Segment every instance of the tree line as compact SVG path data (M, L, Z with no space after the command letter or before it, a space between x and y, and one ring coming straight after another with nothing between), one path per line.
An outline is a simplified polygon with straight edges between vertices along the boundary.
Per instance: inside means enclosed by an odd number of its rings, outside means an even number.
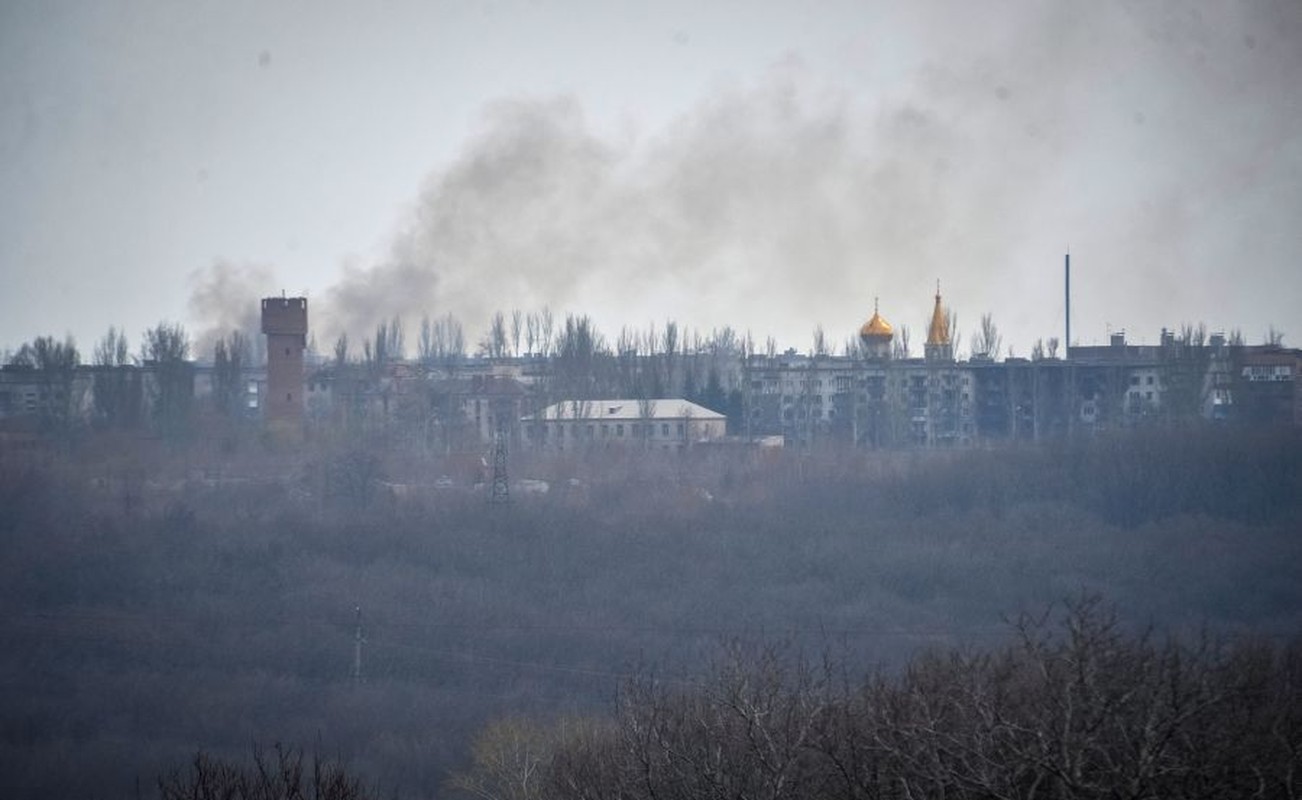
M514 716L492 721L474 738L471 767L451 777L449 789L484 800L757 798L764 799L883 800L887 798L1157 798L1295 797L1302 760L1302 640L1174 640L1128 629L1094 597L1084 595L1067 603L1060 623L1049 624L1049 614L1017 617L1011 644L995 650L937 650L916 657L898 674L865 673L831 654L818 659L774 645L729 648L703 681L685 682L644 674L624 685L610 716L548 722Z

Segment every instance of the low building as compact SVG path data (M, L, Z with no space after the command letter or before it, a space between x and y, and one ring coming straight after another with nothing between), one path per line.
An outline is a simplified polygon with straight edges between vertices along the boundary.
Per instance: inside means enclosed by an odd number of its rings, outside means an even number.
M536 447L560 450L597 446L637 446L668 451L679 450L700 442L722 439L726 433L726 416L686 399L655 399L573 400L552 404L522 420L527 440Z

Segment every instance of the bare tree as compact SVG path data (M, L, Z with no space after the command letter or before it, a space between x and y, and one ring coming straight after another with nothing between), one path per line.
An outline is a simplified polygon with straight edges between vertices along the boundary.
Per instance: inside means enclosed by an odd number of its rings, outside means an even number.
M471 767L452 776L449 788L470 794L482 800L537 800L541 795L543 778L556 746L555 734L552 729L525 718L511 717L490 722L473 741Z
M71 336L61 342L50 336L43 336L21 346L17 353L11 357L11 366L32 370L42 386L42 399L38 413L42 427L53 433L66 434L70 431L76 416L75 409L79 405L78 398L74 396L75 374L80 361L80 355Z
M523 313L518 309L514 309L511 314L510 330L512 345L512 354L517 357L520 355L520 344L521 344Z
M230 416L238 413L241 399L243 386L242 375L248 356L248 348L245 336L241 331L235 330L230 333L228 338L218 338L214 346L213 395L214 406L220 414Z
M541 349L544 355L551 355L553 351L554 323L555 323L554 316L549 307L544 306L540 313L540 333Z
M962 337L958 327L958 315L952 308L948 307L944 310L946 328L950 339L951 352L957 356L960 349Z
M418 360L422 365L427 367L433 364L435 358L434 345L434 325L428 314L422 316L418 340Z
M154 379L151 385L152 407L155 421L166 435L179 436L185 434L193 398L193 367L188 360L190 344L188 334L181 325L162 322L146 331L141 346L142 359L152 370Z
M227 800L297 800L310 797L316 800L365 800L379 795L364 786L360 779L350 776L343 766L314 757L311 764L305 768L301 751L276 745L271 757L255 747L252 766L243 767L231 762L214 758L203 752L197 754L186 771L177 770L160 777L158 783L159 796L164 800L194 800L198 798L223 798Z
M337 339L333 349L336 369L342 368L347 362L348 358L349 339L346 333L341 333Z
M825 333L821 324L815 326L813 334L813 344L812 355L815 357L825 357L829 352Z
M971 356L976 357L985 357L996 361L1000 358L1002 347L1002 338L990 312L982 314L977 332L971 347Z
M497 359L504 357L507 353L508 347L508 332L506 318L502 311L498 311L493 316L487 333L480 343L479 348L480 353L488 358Z
M530 312L526 315L525 322L525 331L526 353L532 355L536 353L536 346L538 341L540 328L538 316L535 312Z
M131 362L129 344L125 333L114 327L110 327L107 333L96 345L93 357L94 371L93 394L94 416L97 424L108 427L127 428L133 427L139 423L143 392L139 371Z
M896 335L893 347L893 357L897 359L907 359L911 357L911 343L910 345L911 333L909 327L902 324L896 330Z

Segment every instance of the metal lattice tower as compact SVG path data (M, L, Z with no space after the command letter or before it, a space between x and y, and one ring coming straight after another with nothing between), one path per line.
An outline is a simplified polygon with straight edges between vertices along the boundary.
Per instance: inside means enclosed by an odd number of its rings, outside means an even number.
M510 499L508 474L507 469L507 439L504 431L499 428L494 437L493 460L493 473L489 501L493 504L503 504L508 503Z

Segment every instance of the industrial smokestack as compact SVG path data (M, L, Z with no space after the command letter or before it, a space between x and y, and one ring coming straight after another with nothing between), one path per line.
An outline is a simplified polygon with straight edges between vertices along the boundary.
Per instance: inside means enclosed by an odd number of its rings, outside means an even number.
M1070 355L1071 339L1070 289L1070 255L1069 252L1065 255L1065 328L1064 359L1068 359Z

